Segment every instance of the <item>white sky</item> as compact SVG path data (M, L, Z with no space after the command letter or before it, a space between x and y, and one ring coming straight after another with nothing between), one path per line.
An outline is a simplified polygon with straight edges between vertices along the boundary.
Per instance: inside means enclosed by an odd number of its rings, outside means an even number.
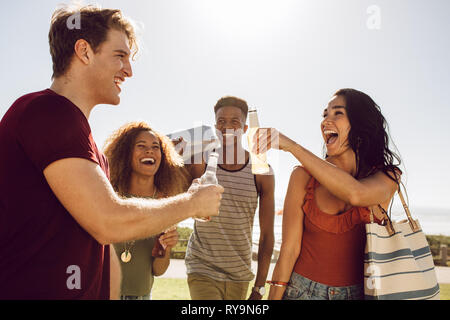
M123 84L120 106L99 106L91 113L90 124L99 148L111 132L127 121L145 120L157 130L167 133L202 123L211 125L214 121L213 106L222 95L234 95L244 98L251 106L258 107L261 125L275 127L318 155L322 154L322 140L319 128L322 112L331 95L339 88L352 87L368 93L380 106L391 128L391 135L399 150L406 166L406 178L411 207L447 208L450 217L450 174L448 168L450 132L448 128L450 109L447 105L450 86L449 38L450 22L450 0L415 1L411 0L254 0L192 0L106 1L93 2L109 8L118 8L141 25L141 49L138 60L133 64L134 76ZM50 17L59 1L42 0L38 1L15 0L2 3L0 37L3 42L0 59L4 73L0 80L0 118L18 96L50 87L51 63L47 40ZM276 193L278 207L282 205L291 169L297 163L291 155L271 152L270 159L276 173ZM373 4L380 9L380 29L369 29L366 22L374 16L366 11Z

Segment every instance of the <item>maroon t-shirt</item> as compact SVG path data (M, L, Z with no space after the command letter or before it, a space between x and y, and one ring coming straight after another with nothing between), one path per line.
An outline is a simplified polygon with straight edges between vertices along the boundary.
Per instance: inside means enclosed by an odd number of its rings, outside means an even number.
M108 177L109 171L106 158L98 149L93 139L90 127L83 113L69 100L48 89L22 96L9 109L0 122L0 299L109 299L109 270L110 264L109 245L104 246L100 244L76 222L55 196L44 177L43 170L52 162L65 158L83 158L97 163Z

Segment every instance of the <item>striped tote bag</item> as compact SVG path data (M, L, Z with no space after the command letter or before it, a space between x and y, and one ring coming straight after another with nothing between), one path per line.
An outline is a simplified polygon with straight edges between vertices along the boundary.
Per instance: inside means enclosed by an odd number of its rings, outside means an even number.
M440 292L430 248L418 221L412 218L399 187L398 192L408 219L398 222L392 222L383 208L379 206L386 216L385 225L374 223L366 224L366 231L367 239L365 251L364 270L364 282L365 300L440 300Z

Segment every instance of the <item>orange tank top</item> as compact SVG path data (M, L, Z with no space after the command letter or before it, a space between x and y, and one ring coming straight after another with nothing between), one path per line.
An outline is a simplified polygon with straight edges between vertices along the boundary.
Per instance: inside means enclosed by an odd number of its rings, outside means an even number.
M360 207L353 207L339 215L332 215L325 213L319 209L315 201L314 192L319 184L312 176L306 188L305 200L302 208L304 212L304 221L301 251L294 268L295 272L311 280L330 286L349 286L363 283L364 252L366 239L365 224L370 222L370 212L368 208Z

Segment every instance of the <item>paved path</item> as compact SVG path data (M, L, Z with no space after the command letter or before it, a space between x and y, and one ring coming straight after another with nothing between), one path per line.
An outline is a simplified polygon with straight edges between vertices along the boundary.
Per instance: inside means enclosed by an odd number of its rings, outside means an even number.
M443 283L450 284L450 267L434 267L436 268L436 272L438 283Z
M172 259L168 269L165 274L160 277L162 278L186 278L186 269L185 265L184 260L180 259ZM450 284L450 267L442 267L436 266L436 271L437 279L439 283L445 283ZM257 269L257 265L256 261L252 261L252 271L256 274ZM272 263L269 270L268 279L271 279L271 277L275 264Z

